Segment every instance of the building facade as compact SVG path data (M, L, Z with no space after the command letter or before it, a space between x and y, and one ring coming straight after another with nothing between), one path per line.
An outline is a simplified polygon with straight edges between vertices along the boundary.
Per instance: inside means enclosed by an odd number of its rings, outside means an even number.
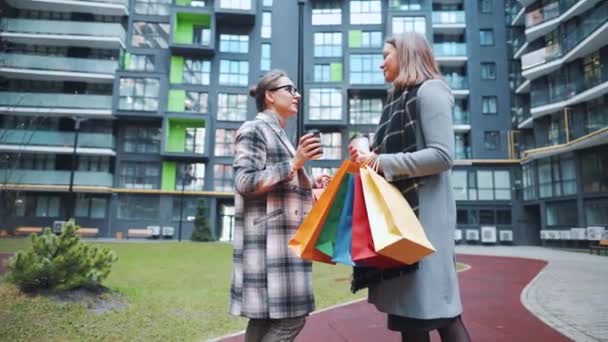
M172 238L189 239L197 209L205 212L218 239L230 240L233 217L233 161L235 133L241 123L257 114L247 89L266 71L279 66L296 79L298 67L298 1L257 0L105 0L62 3L51 0L7 0L2 2L0 73L0 132L2 207L0 228L11 229L21 226L45 226L74 215L81 226L99 228L100 236L112 237L131 228L173 227ZM497 243L537 244L542 231L608 225L605 213L608 199L605 155L607 116L604 106L607 70L606 2L589 0L541 2L438 0L309 0L304 3L304 34L303 115L306 128L320 128L325 152L323 159L309 162L307 166L312 175L334 172L347 155L349 137L357 133L373 134L388 89L379 70L384 39L393 34L412 30L423 34L431 43L442 73L454 92L455 165L452 178L458 206L458 239L474 243L494 235ZM287 132L294 136L295 121L290 123Z

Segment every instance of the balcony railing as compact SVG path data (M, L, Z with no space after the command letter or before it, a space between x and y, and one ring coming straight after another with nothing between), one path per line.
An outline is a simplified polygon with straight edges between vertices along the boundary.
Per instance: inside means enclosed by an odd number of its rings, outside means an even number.
M540 89L533 89L531 92L531 106L536 107L540 106L565 100L571 97L581 93L600 84L608 81L608 67L603 67L602 70L597 77L591 78L582 78L566 82L548 85Z
M585 119L584 134L588 134L601 129L608 127L608 107L603 107L597 106L588 113ZM573 136L574 139L578 138L578 136Z
M554 60L562 56L562 50L559 44L553 44L523 55L521 59L522 70L528 69Z
M5 106L18 108L19 107L57 108L84 109L111 109L112 105L112 96L100 95L81 95L73 94L51 93L7 92L0 92L0 106Z
M513 1L512 5L507 8L505 12L506 16L507 24L511 24L517 15L518 15L522 8L521 4L517 1Z
M118 61L112 60L102 60L82 58L63 57L36 55L0 53L0 67L7 67L40 70L65 71L76 72L114 74L118 66Z
M469 113L466 111L461 110L459 107L454 107L453 114L453 124L458 125L468 125L470 124L469 117Z
M465 11L433 11L432 16L433 24L465 24Z
M466 43L452 42L446 43L437 43L433 44L433 49L435 56L447 57L454 56L466 56Z
M70 178L71 171L55 170L35 170L5 169L0 171L0 178L4 183L11 184L49 185L58 185L69 186ZM113 183L113 174L106 172L74 171L74 186L81 186L112 187Z
M73 147L74 139L74 132L47 131L37 130L0 129L0 144L14 145L31 146L69 147ZM102 148L115 149L115 140L112 134L98 133L92 133L80 132L78 139L78 147L95 148Z
M461 90L468 89L468 84L467 79L465 76L454 74L447 74L449 75L444 75L444 80L447 82L451 89L456 90Z
M126 34L122 24L114 23L83 22L73 21L47 20L29 19L17 19L9 18L3 19L0 23L0 27L2 27L2 31L17 33L42 34L103 37L119 37L124 43Z
M459 160L470 159L471 157L471 147L469 146L458 146L458 144L455 148L455 159Z
M560 14L560 5L558 0L554 2L546 5L542 7L526 13L526 29L540 24L546 21L550 20L559 16Z

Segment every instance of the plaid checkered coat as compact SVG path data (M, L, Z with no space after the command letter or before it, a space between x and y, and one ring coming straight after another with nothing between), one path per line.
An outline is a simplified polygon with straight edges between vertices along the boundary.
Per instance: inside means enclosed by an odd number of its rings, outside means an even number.
M289 162L295 154L295 149L280 126L278 120L273 114L259 113L255 120L245 122L238 131L236 138L236 151L234 163L236 193L235 198L235 223L233 265L230 305L230 314L252 318L263 318L278 319L306 315L314 310L311 263L296 256L288 247L288 242L312 206L312 182L302 169L293 178L289 176L290 167Z

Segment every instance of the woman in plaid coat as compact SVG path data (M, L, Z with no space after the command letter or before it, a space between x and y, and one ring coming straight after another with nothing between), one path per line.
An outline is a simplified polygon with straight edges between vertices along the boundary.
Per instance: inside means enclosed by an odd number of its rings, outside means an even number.
M284 131L288 118L296 114L301 96L285 72L274 70L266 74L250 92L251 97L255 97L258 114L254 120L245 122L238 131L236 138L236 152L234 161L235 181L235 222L233 270L230 298L230 314L250 318L246 333L246 341L292 341L304 326L306 316L314 310L311 263L301 259L289 250L288 242L312 206L312 183L303 168L305 162L321 153L320 139L308 133L300 139L298 149L294 148Z

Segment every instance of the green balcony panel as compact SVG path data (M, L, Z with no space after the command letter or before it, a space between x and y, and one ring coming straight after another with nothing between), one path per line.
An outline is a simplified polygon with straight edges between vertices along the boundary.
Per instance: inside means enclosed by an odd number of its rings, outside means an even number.
M129 52L125 52L122 59L122 68L126 70L129 67L130 63L131 55Z
M193 40L194 26L200 26L206 28L210 28L211 24L211 16L208 14L186 13L176 13L176 16L174 32L174 42L180 44L192 44Z
M71 171L55 170L32 170L11 169L7 170L0 170L0 174L5 181L9 184L49 185L59 185L68 186L69 184ZM106 172L74 171L74 186L91 186L112 187L113 181L113 174Z
M41 146L60 147L73 147L74 137L74 133L70 132L31 130L8 129L4 130L0 129L0 144L13 145ZM78 147L85 148L100 148L115 149L115 141L112 134L96 133L86 133L80 132L78 139Z
M184 90L170 90L169 92L168 103L168 111L173 112L183 112L184 110L185 99L186 95Z
M193 0L175 0L175 3L178 5L186 6L190 6L190 5L192 1Z
M342 63L331 63L330 66L330 81L333 82L341 82L343 78L343 67Z
M167 141L167 145L166 152L172 152L181 153L185 152L186 138L186 128L205 128L205 120L199 119L173 118L168 119Z
M179 84L183 82L183 74L184 58L180 56L172 56L171 59L170 79L170 83L175 84Z
M162 165L162 175L161 186L162 190L174 190L176 181L176 162L164 161Z
M350 29L348 39L349 37L349 47L352 48L360 48L362 45L362 31L360 30L351 30Z

